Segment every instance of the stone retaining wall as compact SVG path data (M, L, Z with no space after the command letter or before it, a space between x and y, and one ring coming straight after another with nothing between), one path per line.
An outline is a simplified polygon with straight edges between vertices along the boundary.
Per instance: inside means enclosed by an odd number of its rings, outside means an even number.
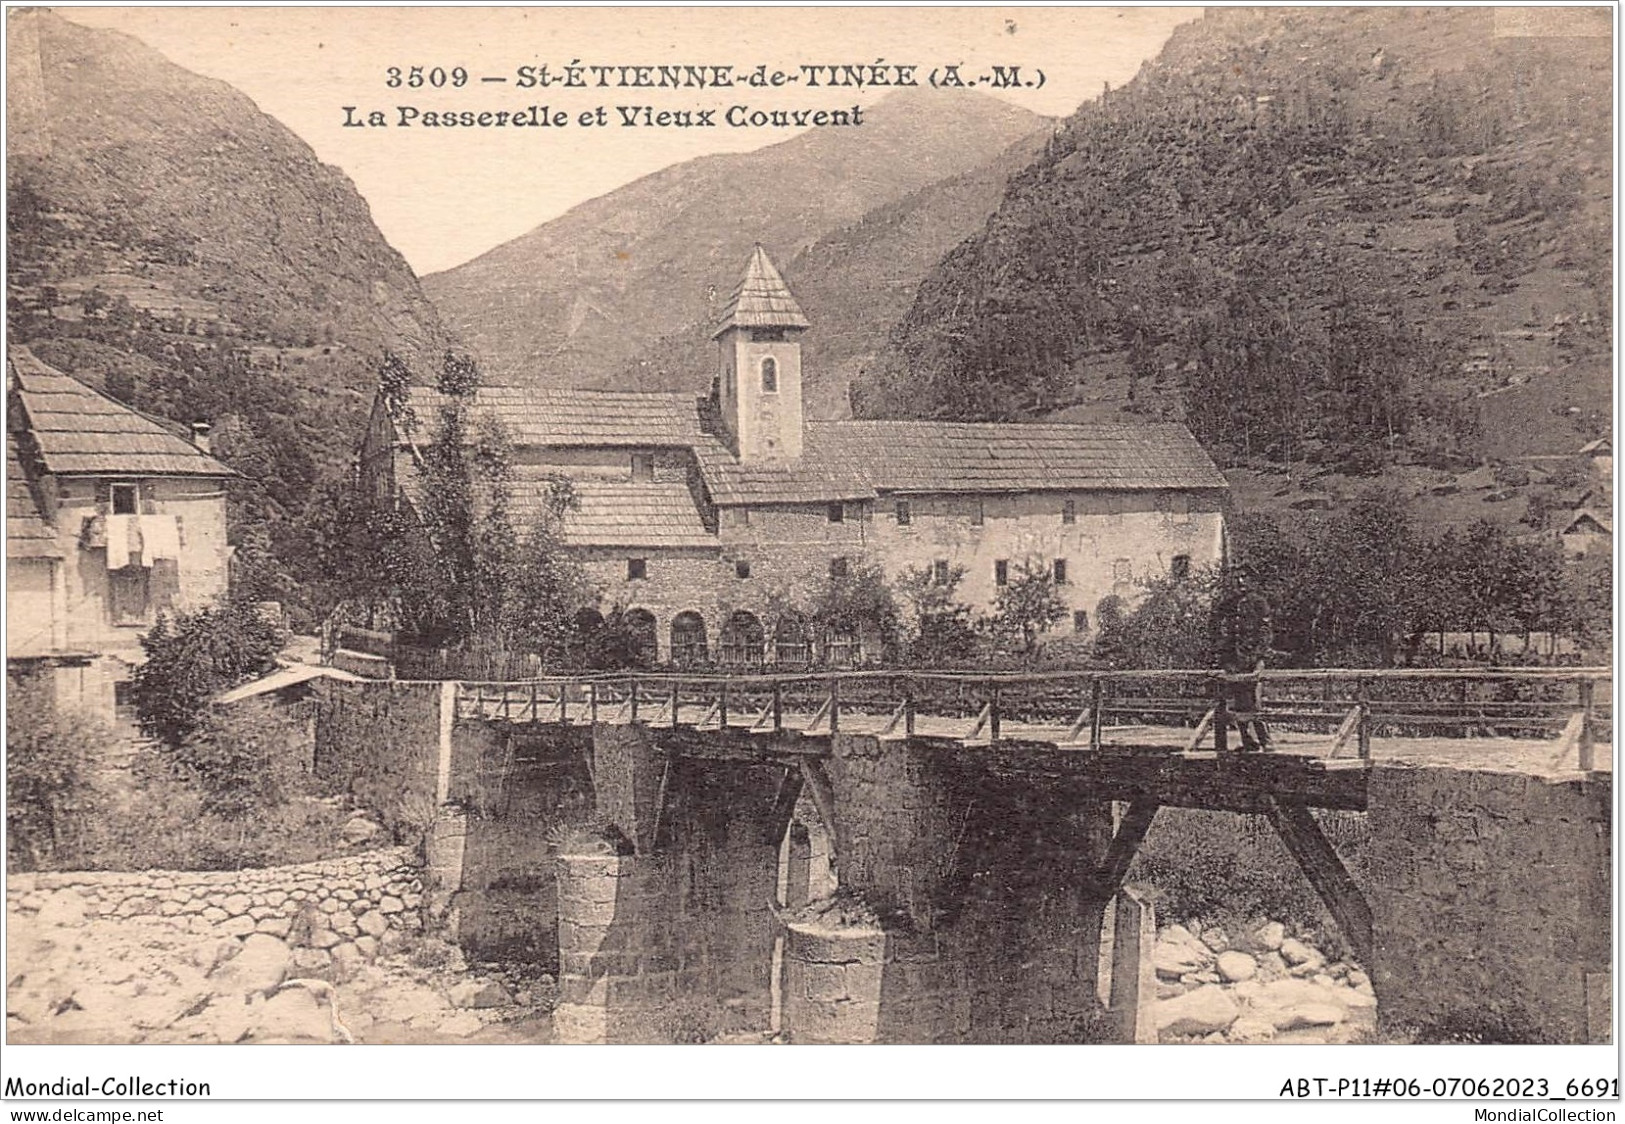
M10 875L7 886L7 910L27 917L69 910L82 917L169 919L177 930L240 937L259 931L312 949L331 949L366 937L374 942L390 930L417 929L422 888L419 866L412 848L396 847L343 858L293 866L220 872L50 872Z

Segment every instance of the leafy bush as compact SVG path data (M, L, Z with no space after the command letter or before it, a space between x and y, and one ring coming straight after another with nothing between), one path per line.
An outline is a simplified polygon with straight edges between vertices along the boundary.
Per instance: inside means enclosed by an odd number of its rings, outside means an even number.
M72 859L80 814L92 795L90 768L95 750L115 739L112 730L82 715L59 712L53 704L49 679L42 677L8 677L9 694L6 710L6 822L8 870L52 868Z
M1029 655L1036 649L1039 637L1067 615L1067 607L1057 590L1051 568L1042 558L1028 558L1019 563L1009 577L1008 583L998 589L991 625L994 635L1010 647L1019 643L1019 652Z
M132 692L142 733L178 749L197 731L208 702L218 692L248 678L271 670L282 640L275 625L247 603L236 602L160 619L150 633L140 639L147 659L133 674Z

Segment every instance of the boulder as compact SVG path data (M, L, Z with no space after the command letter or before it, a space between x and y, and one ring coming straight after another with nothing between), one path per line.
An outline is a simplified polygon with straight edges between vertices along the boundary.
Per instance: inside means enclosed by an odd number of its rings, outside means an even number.
M1294 938L1286 938L1280 943L1279 950L1281 955L1288 965L1295 967L1318 960L1322 965L1325 959L1318 951L1311 946Z
M1176 997L1160 1000L1154 1006L1155 1023L1159 1033L1174 1036L1204 1035L1225 1030L1235 1021L1240 1013L1240 1008L1220 986L1206 985Z
M501 983L494 980L465 980L451 986L446 992L447 998L454 1007L466 1009L486 1009L512 1004L512 999Z
M1357 969L1351 969L1348 973L1346 978L1348 983L1351 987L1357 988L1370 985L1370 978L1364 971Z
M350 846L359 846L374 840L383 833L383 828L375 822L363 816L357 816L347 822L341 832L342 839Z
M1261 949L1268 951L1275 951L1280 949L1285 939L1285 926L1279 922L1269 922L1259 928L1254 935L1254 942Z
M1272 1020L1253 1014L1248 1014L1240 1017L1231 1025L1227 1032L1227 1039L1232 1042L1249 1043L1267 1042L1275 1037L1276 1029Z
M365 935L377 938L389 929L388 919L380 912L375 910L363 914L357 923L361 932Z
M1204 930L1201 936L1202 942L1206 947L1214 953L1222 953L1229 949L1231 944L1228 934L1221 928L1214 927Z
M328 1042L334 1038L331 1015L325 1004L305 988L287 988L270 998L254 1012L253 1038L258 1041L309 1041Z
M293 959L292 952L285 943L276 937L262 933L252 933L243 940L241 950L236 956L217 965L209 977L216 995L240 997L256 993L271 993L287 978Z
M1233 983L1252 979L1258 972L1258 963L1250 954L1234 950L1223 951L1217 958L1217 971L1225 980Z
M302 974L322 971L328 968L332 962L331 954L327 950L314 948L294 948L292 952L292 966Z
M367 959L355 943L347 942L331 948L332 976L335 982L342 983L351 980L365 963Z
M1334 1026L1342 1022L1346 1016L1346 1010L1341 1006L1332 1002L1311 1003L1276 1012L1273 1019L1277 1031L1287 1031L1307 1027Z
M1158 940L1153 949L1153 963L1157 973L1168 978L1176 978L1203 970L1210 963L1211 955L1199 942L1174 940L1165 937Z
M219 925L219 930L226 935L234 937L243 937L255 932L258 924L252 917L245 915L239 915L228 919Z
M1288 974L1288 967L1280 952L1265 952L1257 958L1259 977L1266 980L1275 980L1284 977Z

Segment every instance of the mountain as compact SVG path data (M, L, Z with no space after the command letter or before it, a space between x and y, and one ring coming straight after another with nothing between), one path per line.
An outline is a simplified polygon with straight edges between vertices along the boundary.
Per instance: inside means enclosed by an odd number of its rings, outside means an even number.
M424 286L446 321L474 351L493 381L578 386L624 385L624 370L663 339L709 319L727 298L755 242L763 242L784 265L831 233L941 181L973 173L1040 128L1044 119L997 100L974 94L902 90L872 105L860 127L815 129L753 153L708 156L678 164L599 197L455 269L424 278Z
M314 552L302 519L313 490L342 475L356 446L385 348L404 354L419 370L436 364L451 341L409 267L373 225L367 206L345 175L320 163L307 145L231 87L179 68L131 37L76 24L36 8L8 14L8 331L13 342L31 344L40 357L139 409L180 422L212 421L217 452L247 477L232 513L245 593L300 601Z
M1602 10L1328 8L1214 9L1178 30L1132 82L1078 109L1031 167L1014 177L984 232L954 249L924 282L884 353L854 388L855 409L867 416L982 418L1182 416L1224 465L1297 480L1324 472L1357 477L1397 464L1448 464L1571 452L1606 427L1611 408L1611 65L1608 15Z
M931 184L899 200L878 207L853 224L824 235L789 262L782 272L813 327L803 337L803 378L808 416L827 419L850 415L847 388L883 350L890 331L911 307L918 284L955 245L979 231L1002 197L1008 178L1029 164L1042 151L1047 129L1026 136L977 168ZM717 363L708 321L697 321L656 342L617 375L613 385L705 392Z

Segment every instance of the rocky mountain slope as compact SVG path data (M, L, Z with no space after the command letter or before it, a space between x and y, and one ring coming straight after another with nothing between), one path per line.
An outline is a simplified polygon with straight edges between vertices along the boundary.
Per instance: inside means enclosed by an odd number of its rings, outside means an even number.
M1285 9L1218 9L1183 27L1130 84L1080 108L1033 166L1015 178L984 233L953 251L923 284L883 363L873 366L854 393L864 415L971 418L1183 416L1222 463L1269 472L1304 465L1362 475L1395 463L1449 463L1571 452L1606 427L1611 401L1611 270L1610 45L1607 19L1490 9Z
M962 237L980 225L1009 172L1026 162L1007 153L1014 143L1042 129L1044 119L988 97L906 91L874 103L860 128L814 130L757 152L699 158L664 170L585 204L458 268L425 278L425 289L495 381L563 385L672 387L694 381L686 356L700 333L676 336L706 322L726 300L755 241L767 246L783 267L807 251L814 259L840 257L839 241L815 251L818 242L856 224L902 249L863 272L857 267L824 287L847 287L831 316L869 303L875 284L908 286L942 250L942 235ZM931 237L917 244L906 227L910 213L930 216ZM708 379L713 362L705 353L698 378ZM816 300L808 315L821 319ZM888 294L880 307L899 303Z
M41 9L9 13L8 328L12 342L31 344L40 357L139 408L182 422L211 420L219 453L248 478L234 512L233 538L259 595L294 597L312 550L299 520L314 487L340 476L354 450L385 347L406 355L419 367L435 366L449 339L408 265L375 228L365 203L342 172L320 163L308 146L231 87L190 73L128 36L79 26Z

